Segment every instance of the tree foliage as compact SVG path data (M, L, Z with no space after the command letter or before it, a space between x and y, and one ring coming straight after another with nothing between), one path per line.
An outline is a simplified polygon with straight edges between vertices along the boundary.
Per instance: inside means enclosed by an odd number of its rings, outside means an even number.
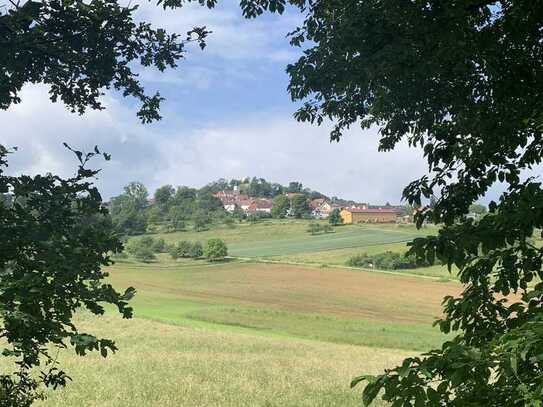
M369 404L379 393L394 406L418 405L441 406L534 406L543 404L543 334L543 285L532 281L542 278L543 249L532 244L532 236L543 227L543 191L539 181L528 176L533 166L541 163L543 147L542 127L543 111L543 1L474 1L316 0L304 3L305 21L290 35L293 45L308 44L299 60L288 67L291 97L304 103L296 115L298 120L320 124L329 118L335 122L330 139L339 140L345 130L354 125L379 127L381 150L391 150L404 138L410 145L422 148L430 173L408 185L402 194L409 204L422 208L414 217L418 226L428 221L443 225L437 235L412 241L410 253L430 262L437 259L451 267L456 266L465 289L460 296L444 298L445 317L437 323L444 333L455 332L455 337L440 348L418 357L406 359L402 365L377 377L362 376L352 382L369 381L363 392L364 403ZM502 182L506 191L489 206L489 214L476 221L467 217L470 205L485 195L496 181ZM425 200L431 200L433 205L423 207Z
M59 367L52 352L57 348L73 347L78 354L83 355L90 351L99 350L103 356L116 349L114 342L80 331L73 320L74 311L84 307L95 315L104 314L104 303L114 304L125 318L132 317L132 310L126 303L134 295L134 289L129 288L122 295L102 280L108 275L100 268L112 264L109 253L119 252L123 247L114 234L98 191L91 182L98 172L84 167L89 158L99 153L98 149L87 155L75 151L81 161L76 175L66 179L54 175L13 177L4 174L8 151L0 145L0 194L10 195L9 201L0 204L0 234L2 241L0 253L0 335L3 345L2 355L12 357L15 364L13 374L0 375L0 405L5 406L27 406L40 396L40 385L55 387L65 385L68 377ZM39 374L33 371L39 368Z
M296 218L302 218L305 216L310 214L310 209L308 200L305 195L301 194L296 194L291 198L290 202L291 215Z
M0 108L5 109L20 101L20 91L26 83L43 83L49 86L50 99L54 102L61 100L70 110L83 114L87 108L104 109L100 99L104 89L111 87L139 100L141 106L137 114L143 123L160 119L159 109L162 98L158 92L153 95L146 94L138 78L135 66L154 67L160 71L177 66L177 61L183 57L188 42L195 41L203 48L208 31L203 27L194 27L186 35L168 34L165 30L154 28L146 21L138 22L135 16L138 5L126 5L114 0L96 0L91 2L50 0L11 2L12 7L0 9Z
M274 218L284 218L287 216L289 208L290 208L290 201L287 196L283 195L277 195L273 200L273 204L272 208L271 213Z
M143 212L148 204L147 200L148 194L146 187L141 182L133 182L124 187L124 193L111 199L110 206L110 212L114 226L117 232L121 234L132 235L146 233L148 222L148 216Z
M224 241L218 238L214 238L208 240L203 250L203 254L208 261L215 261L224 259L228 253L227 247Z
M334 208L331 212L328 218L329 223L334 226L340 225L343 223L343 219L340 214L340 209L338 208Z

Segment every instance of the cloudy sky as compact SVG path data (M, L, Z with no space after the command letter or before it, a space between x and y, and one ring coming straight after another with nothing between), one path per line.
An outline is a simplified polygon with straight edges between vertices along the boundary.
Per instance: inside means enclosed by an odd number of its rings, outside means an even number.
M112 154L112 162L96 164L104 168L98 183L104 196L109 197L121 193L123 185L135 180L144 182L151 191L162 184L200 186L219 178L255 176L282 183L295 180L324 193L372 203L399 202L403 186L424 173L425 167L420 152L403 146L391 153L377 153L377 131L353 130L339 143L329 143L328 128L299 124L292 117L295 108L286 91L287 84L286 65L296 59L298 51L289 46L284 36L296 26L299 16L293 13L282 17L268 16L250 21L243 19L238 7L230 1L212 11L196 6L168 12L143 2L138 16L171 31L182 33L197 25L205 25L213 32L204 51L192 47L177 69L161 73L149 69L140 73L149 94L158 89L166 99L162 108L163 121L150 125L141 125L136 117L134 101L110 93L104 98L108 109L100 112L90 111L82 117L69 113L62 105L49 103L46 87L28 86L22 93L22 103L0 113L2 128L1 142L9 146L19 146L19 152L10 157L10 173L54 172L66 175L72 173L76 165L74 157L61 146L64 141L76 148L89 150L95 145Z

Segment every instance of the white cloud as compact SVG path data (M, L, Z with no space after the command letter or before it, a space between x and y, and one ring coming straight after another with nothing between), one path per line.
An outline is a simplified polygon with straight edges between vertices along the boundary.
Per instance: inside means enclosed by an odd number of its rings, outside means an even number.
M199 186L221 177L256 176L283 183L298 179L307 186L325 193L374 203L399 202L402 187L424 172L425 166L419 152L407 149L403 144L392 153L378 153L376 131L352 131L339 143L329 143L327 129L296 123L289 113L269 115L262 112L247 118L190 128L177 118L166 117L161 125L141 126L135 118L134 112L111 99L106 100L107 110L80 116L69 113L61 104L50 104L44 87L29 87L24 90L23 103L5 112L0 112L4 133L1 141L7 145L18 145L21 150L10 158L10 172L17 173L53 172L67 175L73 172L76 162L73 156L61 146L64 141L75 147L90 150L96 144L114 156L110 163L95 162L103 168L99 185L105 196L117 195L126 183L136 179L144 182L151 190L163 184Z
M196 26L205 26L212 32L207 39L207 47L202 52L196 44L187 48L186 59L179 62L180 69L163 73L151 69L143 70L141 78L148 83L164 83L185 88L207 89L217 84L230 85L238 80L257 80L270 66L283 68L286 63L295 61L300 54L300 50L290 47L286 38L287 33L295 28L300 22L301 15L292 11L280 16L267 14L257 19L246 19L242 17L239 5L232 2L222 2L215 8L211 10L193 3L176 10L164 10L153 3L141 2L136 15L139 19L151 22L156 27L161 27L172 33L177 33L184 36L186 32Z

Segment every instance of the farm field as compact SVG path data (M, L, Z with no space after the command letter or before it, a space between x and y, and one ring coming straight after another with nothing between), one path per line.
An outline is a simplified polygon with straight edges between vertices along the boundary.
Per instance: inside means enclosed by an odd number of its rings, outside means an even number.
M66 388L51 392L47 401L35 403L40 407L116 407L120 406L143 407L285 407L360 407L360 389L352 390L348 386L352 377L361 373L380 373L385 367L397 364L410 353L403 351L337 344L284 337L262 336L239 332L222 331L160 323L139 318L124 320L114 317L96 319L83 316L82 326L90 331L116 339L120 350L106 359L93 352L82 359L70 351L61 352L58 358L74 380ZM385 405L378 402L377 407Z
M156 235L171 243L181 240L204 241L215 236L222 239L227 243L231 256L249 259L274 261L288 263L301 263L315 265L323 265L344 266L347 259L355 255L364 254L372 255L388 251L403 253L407 250L406 243L417 237L435 234L436 229L430 225L418 231L414 225L381 224L349 225L335 227L335 233L311 235L307 232L307 227L310 222L306 220L268 220L254 224L238 224L233 228L221 227L201 232L188 231ZM400 271L405 273L428 276L444 279L455 279L455 273L450 274L441 264L436 266Z
M446 338L430 325L441 312L440 302L444 294L458 294L459 285L414 277L341 269L231 261L212 264L199 261L173 261L162 255L159 262L148 264L126 261L109 268L111 282L120 289L132 284L139 291L133 301L135 319L123 320L115 316L96 318L84 313L79 317L85 330L115 339L121 351L105 360L96 354L82 359L65 350L58 357L74 380L67 388L51 394L49 399L36 405L41 407L96 406L337 406L360 406L360 389L349 390L349 383L354 375L379 372L400 362L403 358L439 345Z
M458 293L459 286L455 283L447 283L407 276L390 275L381 273L286 265L236 262L211 264L188 261L179 263L164 260L159 263L144 265L136 263L121 263L111 269L111 279L115 286L122 287L133 285L139 292L133 302L137 316L184 325L226 329L257 331L263 334L286 335L338 343L417 350L425 350L442 342L443 337L430 323L442 313L440 303L444 295Z
M459 293L461 287L456 282L416 277L403 272L394 274L344 268L346 258L359 253L376 254L387 250L402 252L406 250L406 241L433 230L417 231L409 226L384 225L342 226L333 234L311 236L306 232L308 221L273 222L204 231L157 235L169 242L184 240L203 241L212 237L220 237L228 243L231 254L238 258L212 264L202 260L172 260L169 255L159 254L156 263L142 263L126 258L108 269L111 283L119 289L134 286L138 293L132 301L135 312L134 320L124 320L112 315L97 319L85 313L79 316L84 329L116 340L121 351L106 360L95 354L83 359L63 350L58 357L75 381L37 405L41 407L96 406L306 406L360 406L360 389L352 390L348 386L353 376L366 373L377 373L400 362L403 358L439 346L446 338L431 323L441 315L441 300L446 295ZM443 268L416 269L424 275L443 276Z

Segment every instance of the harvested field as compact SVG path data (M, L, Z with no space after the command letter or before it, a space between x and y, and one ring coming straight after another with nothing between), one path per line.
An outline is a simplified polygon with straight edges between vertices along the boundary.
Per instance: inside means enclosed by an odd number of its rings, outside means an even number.
M459 293L460 287L457 283L446 283L416 277L357 271L276 264L244 263L234 263L187 265L171 263L147 265L118 265L112 269L112 279L118 287L133 285L139 290L135 302L137 315L182 323L188 320L235 326L338 342L417 349L428 347L439 334L430 327L433 320L441 315L441 300L446 295ZM421 330L428 333L428 339L420 341L419 346L413 345ZM408 331L409 345L403 344L401 338ZM330 329L335 326L347 327L346 331ZM308 325L306 330L298 329L299 324ZM359 331L364 325L370 330L365 332ZM376 331L389 333L381 334L375 340ZM378 342L389 336L392 341Z

